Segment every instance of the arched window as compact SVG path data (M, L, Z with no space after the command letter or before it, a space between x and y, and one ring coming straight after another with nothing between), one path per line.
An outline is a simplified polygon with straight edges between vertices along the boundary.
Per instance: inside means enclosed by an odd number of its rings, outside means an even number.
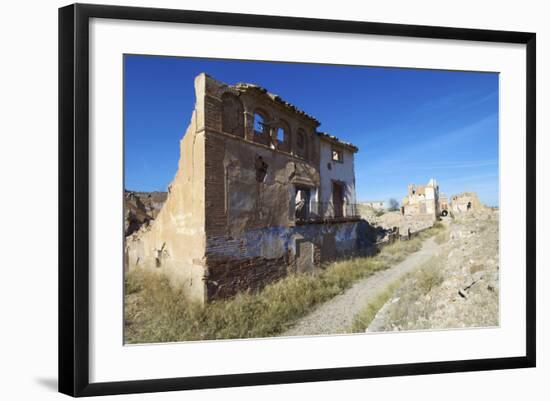
M238 97L230 93L224 93L222 96L222 131L228 133L241 137L244 137L244 109L242 103Z
M255 136L256 135L261 135L268 134L269 132L268 126L266 125L267 121L267 114L261 111L258 110L254 112L254 124L253 128Z
M277 129L276 136L278 143L284 143L285 141L285 131L282 127L278 127Z
M285 151L290 151L290 130L289 126L286 122L281 120L278 124L275 131L275 140L277 149Z

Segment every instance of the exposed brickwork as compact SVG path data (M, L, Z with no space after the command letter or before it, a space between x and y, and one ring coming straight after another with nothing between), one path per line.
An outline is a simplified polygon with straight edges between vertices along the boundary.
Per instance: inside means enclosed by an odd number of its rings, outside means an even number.
M240 137L244 137L244 108L242 103L238 97L230 93L227 93L222 96L222 131Z
M249 255L249 249L247 245L247 241L243 238L235 238L228 236L222 235L217 237L213 236L209 237L206 248L206 255L212 257L216 255L223 255L229 253L230 251L233 256L245 258Z
M225 203L226 189L226 175L224 165L225 143L224 139L216 135L211 135L207 134L205 138L205 152L209 156L205 158L205 205L206 209L205 230L210 235L220 235L226 233L227 219Z
M227 298L231 297L243 291L256 291L262 288L267 284L283 278L287 275L287 266L288 262L286 257L274 259L269 259L257 257L242 259L215 259L207 261L208 267L208 275L206 279L207 295L208 300Z
M221 112L222 108L222 105L220 100L212 96L206 95L204 98L205 124L205 127L219 131L221 131L222 127L222 116Z

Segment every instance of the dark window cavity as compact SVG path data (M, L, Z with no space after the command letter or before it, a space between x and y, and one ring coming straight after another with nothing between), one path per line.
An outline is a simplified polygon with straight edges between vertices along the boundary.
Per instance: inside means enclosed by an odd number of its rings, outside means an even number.
M343 154L342 150L332 148L332 160L339 163L343 163Z
M265 179L267 174L268 168L268 164L266 163L265 162L261 156L257 156L256 159L255 163L256 175L256 180L259 182L264 182Z

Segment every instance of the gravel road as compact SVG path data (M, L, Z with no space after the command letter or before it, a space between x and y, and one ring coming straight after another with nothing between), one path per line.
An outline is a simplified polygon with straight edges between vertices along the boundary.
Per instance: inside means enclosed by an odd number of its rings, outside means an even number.
M320 306L311 313L300 320L289 330L281 334L281 336L300 336L345 333L350 329L355 315L374 297L390 283L402 275L412 271L437 253L438 246L432 237L425 241L421 249L417 252L410 255L403 261L389 269L375 273L371 276L356 283L346 291Z

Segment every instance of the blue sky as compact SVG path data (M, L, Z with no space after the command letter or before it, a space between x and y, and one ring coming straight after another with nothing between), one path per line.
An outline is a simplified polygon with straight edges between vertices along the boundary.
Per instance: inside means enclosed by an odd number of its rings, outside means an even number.
M175 174L179 157L179 141L187 128L195 102L193 82L196 75L204 72L225 83L250 82L263 86L317 118L321 123L319 130L329 132L360 147L355 160L357 200L384 200L395 198L400 201L406 193L408 183L425 184L432 177L438 180L441 191L449 195L465 191L476 191L483 203L498 206L498 73L487 73L285 63L127 55L124 62L125 84L124 100L125 138L125 188L144 191L165 190Z

